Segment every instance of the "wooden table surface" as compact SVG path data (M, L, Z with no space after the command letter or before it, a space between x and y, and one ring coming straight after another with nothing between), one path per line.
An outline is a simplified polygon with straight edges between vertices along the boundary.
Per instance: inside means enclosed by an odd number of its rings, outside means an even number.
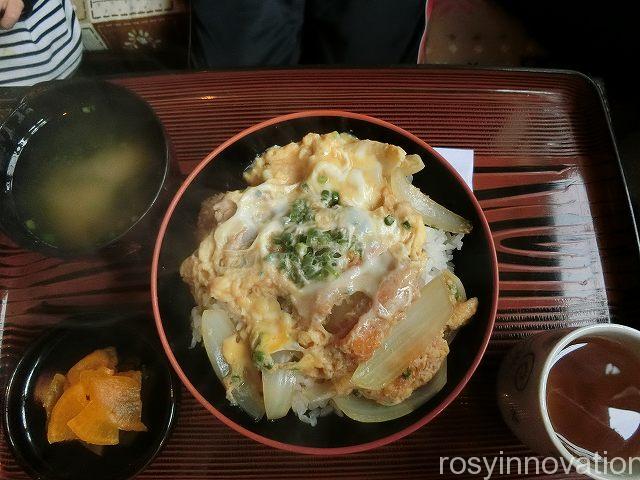
M147 468L140 478L179 479L214 478L381 478L438 478L440 457L505 456L525 457L533 454L515 438L502 421L495 400L495 376L502 355L517 339L549 329L611 321L638 326L639 311L636 300L640 279L638 245L608 118L598 87L587 78L576 73L434 68L421 67L384 69L250 70L122 78L115 81L132 89L148 101L163 122L172 141L181 173L185 174L211 150L241 129L276 115L314 108L333 108L369 114L397 124L435 146L469 148L475 151L474 190L490 223L498 254L500 278L499 312L490 346L477 373L456 401L428 425L397 443L373 451L342 457L310 457L272 450L242 437L213 418L185 391L175 432L161 455ZM63 261L20 250L8 239L0 236L1 374L4 380L34 335L73 312L116 303L144 307L149 304L147 261L111 262L103 260ZM2 437L0 438L0 478L25 478ZM510 478L526 478L512 472Z

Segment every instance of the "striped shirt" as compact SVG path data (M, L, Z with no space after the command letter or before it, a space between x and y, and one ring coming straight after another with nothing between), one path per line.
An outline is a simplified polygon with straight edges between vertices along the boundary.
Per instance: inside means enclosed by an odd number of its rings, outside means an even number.
M29 17L16 23L10 30L0 30L0 86L27 86L44 81L68 77L79 65L82 54L81 31L70 0L37 0Z

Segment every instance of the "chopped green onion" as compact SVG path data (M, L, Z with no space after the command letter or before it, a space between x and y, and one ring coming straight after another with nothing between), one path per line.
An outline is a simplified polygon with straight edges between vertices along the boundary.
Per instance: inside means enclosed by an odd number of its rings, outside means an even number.
M322 203L328 207L332 207L339 204L340 198L339 193L336 191L323 190L321 193L321 199Z
M395 218L391 215L387 215L384 219L384 221L385 225L390 226L395 222Z
M285 250L289 250L293 247L295 243L292 234L289 232L283 232L274 238L274 244L280 246Z
M285 221L298 224L310 221L314 219L314 215L309 205L305 199L299 198L292 203L290 213L285 217Z
M287 227L284 231L273 236L272 243L272 251L265 256L265 261L272 263L292 281L301 288L310 281L322 280L332 276L337 277L346 267L352 257L352 252L362 257L362 246L360 242L349 238L346 230L337 228L331 230L321 231L314 227L309 228L305 231L297 233L292 229L295 227Z
M401 375L403 379L407 379L411 377L412 373L411 369L409 368L407 368Z
M276 262L278 258L278 254L276 253L270 253L265 256L265 260L270 263L275 263L275 260Z
M306 244L302 243L297 243L295 247L297 255L300 257L304 257L304 256L308 249L308 247Z
M28 219L25 223L25 224L28 229L32 231L36 229L36 224L34 220L32 219Z
M402 225L405 229L410 230L411 228L411 223L409 221L405 220L402 224Z
M252 354L252 358L253 362L256 366L258 368L262 370L269 370L273 367L273 363L270 356L263 351L259 350L254 350Z
M317 179L318 183L323 184L324 184L328 181L328 177L325 175L319 175Z

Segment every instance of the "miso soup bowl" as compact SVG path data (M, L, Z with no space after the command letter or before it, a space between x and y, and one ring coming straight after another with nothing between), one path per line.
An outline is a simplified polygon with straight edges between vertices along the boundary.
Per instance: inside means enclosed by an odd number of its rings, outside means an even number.
M275 448L306 454L346 454L375 448L395 441L426 425L449 405L465 386L479 364L488 343L494 323L498 291L498 280L496 255L488 224L475 197L459 175L424 141L397 126L369 116L340 111L304 111L271 119L240 132L210 153L191 173L175 195L162 222L154 253L151 276L152 300L157 329L170 362L189 391L211 414L231 428L254 440ZM414 176L414 184L447 207L470 220L474 227L472 233L465 236L463 250L454 258L456 274L462 279L468 294L479 298L479 309L472 321L459 331L448 358L448 380L445 387L432 399L409 415L383 423L361 423L333 414L319 418L315 427L302 423L292 412L280 420L255 422L236 407L230 405L201 345L190 348L192 337L190 315L194 300L179 274L180 263L196 249L196 222L201 202L212 194L246 187L242 174L249 164L269 147L299 141L308 132L327 133L332 131L349 132L361 139L370 139L401 146L408 154L420 154L427 167Z
M105 81L85 80L64 80L40 84L29 91L0 126L0 229L22 247L58 257L81 256L102 252L118 253L124 250L135 250L149 238L148 232L151 225L157 228L163 208L153 208L163 203L167 205L171 192L171 162L170 145L161 123L150 106L143 100L128 89ZM15 175L28 159L23 153L32 141L47 128L60 128L56 122L63 117L68 121L86 122L84 129L97 136L102 135L113 123L125 124L127 131L134 131L135 138L144 143L144 149L151 160L145 168L144 175L152 179L153 186L141 207L129 224L115 230L115 235L109 239L86 248L70 249L48 243L33 233L28 227L24 212L20 212L16 200L16 188ZM88 121L87 109L95 109L96 116L107 121ZM73 138L73 143L92 142L87 138ZM58 154L63 152L45 152L45 154Z

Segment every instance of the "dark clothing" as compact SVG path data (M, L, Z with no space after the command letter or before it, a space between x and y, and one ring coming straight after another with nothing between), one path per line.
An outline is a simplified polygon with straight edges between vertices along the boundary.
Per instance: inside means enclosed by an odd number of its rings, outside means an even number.
M424 14L425 0L192 0L194 33L194 57L198 67L269 66L303 64L352 64L357 65L415 63L425 22Z
M23 9L20 16L19 21L23 21L31 15L33 7L33 2L34 4L35 0L23 0Z

